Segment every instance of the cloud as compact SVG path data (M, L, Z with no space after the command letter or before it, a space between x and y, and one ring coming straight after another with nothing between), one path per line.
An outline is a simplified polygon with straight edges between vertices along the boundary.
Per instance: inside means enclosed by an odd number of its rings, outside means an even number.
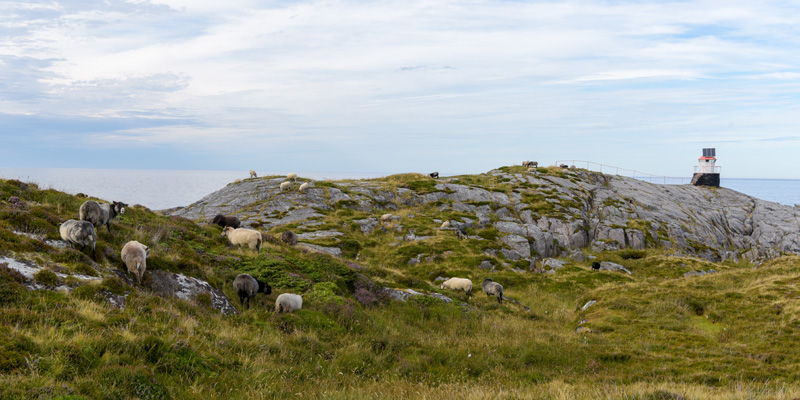
M426 142L446 147L458 142L459 159L498 161L510 149L521 154L533 148L551 152L584 151L577 145L606 150L609 143L645 147L658 144L666 151L697 140L765 140L790 137L797 122L797 76L800 8L791 2L771 1L759 4L736 0L722 3L710 0L650 2L629 1L451 2L405 1L286 1L280 2L167 0L115 2L6 2L0 5L0 99L3 112L18 116L13 127L52 136L58 123L63 133L87 146L170 146L211 150L223 143L234 143L251 153L303 147L323 152L336 142L338 151L350 153L349 147L368 146L366 151L343 160L353 169L364 167L384 146L392 149L377 158L397 165L430 156L418 148ZM304 156L321 159L325 156L307 151ZM329 146L311 146L315 141Z

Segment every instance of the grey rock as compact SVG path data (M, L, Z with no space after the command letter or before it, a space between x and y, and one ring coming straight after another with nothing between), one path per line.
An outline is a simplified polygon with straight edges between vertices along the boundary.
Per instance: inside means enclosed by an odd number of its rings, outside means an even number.
M563 268L567 263L568 262L552 258L548 258L543 260L542 261L542 266L544 269L557 270Z
M298 247L307 249L309 251L327 254L337 257L342 257L342 250L337 247L325 247L308 243L298 243Z
M479 265L479 268L485 270L492 270L495 268L494 267L491 261L487 260L483 260Z
M303 233L297 235L299 239L307 240L322 239L331 238L335 238L344 234L337 231L319 230L321 231L315 231Z
M584 260L584 256L582 251L576 249L571 252L569 257L573 260L577 261L578 262L583 262Z
M632 274L628 269L621 265L616 263L605 261L600 263L600 270L615 271L623 271L630 275L631 274Z
M184 300L195 301L198 295L203 294L208 294L211 300L211 305L225 315L230 315L237 314L236 309L222 291L212 286L207 282L197 278L165 271L153 270L148 270L149 279L143 281L158 295L165 298L176 297Z
M365 218L367 219L354 220L353 222L359 224L361 232L365 235L371 233L378 224L378 220L375 218Z
M596 304L597 301L595 300L589 300L581 309L581 311L584 311L593 305Z
M508 251L500 251L510 259L530 258L531 254L531 247L528 239L522 236L511 234L513 235L508 235L501 238L501 241L509 247L510 247L513 252L517 254L517 258L509 257Z

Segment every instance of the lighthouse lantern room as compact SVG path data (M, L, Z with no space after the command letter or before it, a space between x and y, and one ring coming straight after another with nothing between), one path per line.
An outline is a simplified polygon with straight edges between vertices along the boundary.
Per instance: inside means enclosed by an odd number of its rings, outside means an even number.
M717 160L715 156L715 148L703 148L703 155L698 160L700 165L695 167L695 171L691 183L696 186L708 186L719 187L720 183L720 173L721 167L717 167L715 164Z

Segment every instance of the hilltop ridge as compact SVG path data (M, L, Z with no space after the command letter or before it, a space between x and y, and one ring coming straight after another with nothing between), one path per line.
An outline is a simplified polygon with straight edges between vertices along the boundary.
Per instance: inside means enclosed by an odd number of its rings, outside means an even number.
M287 179L280 177L246 179L229 185L184 208L169 213L202 222L219 213L238 216L246 226L277 232L287 229L297 230L309 244L319 239L332 245L330 238L369 236L378 224L377 217L384 213L412 214L413 223L404 218L391 227L399 240L411 237L416 241L435 240L433 233L446 219L456 229L466 229L471 237L496 240L496 252L486 253L501 259L518 262L551 257L567 257L582 249L592 252L623 249L665 248L713 261L744 260L759 262L786 254L800 253L800 209L759 199L725 188L698 187L690 185L662 185L625 177L582 170L539 168L532 172L522 167L503 167L483 174L458 176L436 180L420 174L404 174L369 180L314 181L304 194L296 190L300 183L310 181L301 178L290 191L281 191L279 185ZM333 221L360 226L357 230L342 229ZM351 210L353 214L343 215L340 210Z

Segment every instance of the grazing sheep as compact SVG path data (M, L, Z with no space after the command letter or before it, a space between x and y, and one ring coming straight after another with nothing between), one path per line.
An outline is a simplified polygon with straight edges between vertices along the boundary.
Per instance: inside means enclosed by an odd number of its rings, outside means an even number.
M498 283L492 281L494 280L488 278L483 281L482 286L488 297L495 296L500 304L502 304L503 292L503 287Z
M233 216L225 216L221 214L217 214L210 222L212 224L216 224L224 228L227 227L239 228L241 223L237 217Z
M462 230L464 229L458 228L455 232L458 239L462 240L466 239L470 238L469 237L466 232L466 231Z
M380 221L385 223L391 221L393 217L392 214L385 214L380 217Z
M80 206L79 213L79 219L85 221L91 222L96 229L105 224L110 233L110 223L116 216L125 212L125 208L127 204L115 201L112 204L100 203L90 200L85 202Z
M535 168L531 167L527 169L527 172L533 172L537 171L537 168Z
M296 294L288 293L283 293L277 297L275 305L275 312L278 313L283 313L281 312L289 313L293 312L302 308L302 303L303 301L301 296Z
M286 191L290 189L291 187L291 182L285 181L287 182L282 182L280 185L280 191Z
M440 289L448 289L457 291L461 290L465 292L467 297L471 298L472 283L471 280L464 278L450 278L442 283Z
M225 227L222 232L221 236L228 236L229 241L236 246L240 245L249 247L259 253L262 245L262 237L261 233L255 230L244 228L239 228Z
M92 259L96 260L95 248L97 239L96 231L93 224L89 221L77 220L68 220L60 225L59 230L62 239L74 246L77 245L82 245L80 251L83 251L87 245L91 246L92 252Z
M450 227L450 225L451 225L449 220L445 221L444 221L441 226L440 229L446 229Z
M310 183L308 182L306 182L301 185L300 186L298 190L301 193L305 193L306 189L308 188Z
M289 173L288 175L287 173L287 178L292 180L296 182L297 178L297 174L295 173Z
M559 167L563 169L569 168L568 167L568 165L566 164L560 164Z
M138 284L141 285L141 281L146 270L146 259L149 255L149 247L137 241L129 241L123 246L121 253L121 257L126 266L129 273L132 272L137 278Z
M596 262L593 262L591 268L594 270L599 270L601 267L600 263Z
M298 240L298 235L290 231L284 231L281 235L281 240L285 243L292 246L296 245Z
M250 170L249 172L250 176L250 178L257 178L257 175L255 171L254 170Z
M525 161L521 164L524 166L529 167L538 167L538 162L536 161Z
M249 308L250 299L254 297L259 293L263 293L267 295L271 294L271 287L266 283L260 280L259 280L248 274L240 274L235 279L233 283L233 287L240 299L240 303L245 309Z
M432 177L432 178L437 179L439 178L439 175L438 170L437 172L433 172L428 175Z

